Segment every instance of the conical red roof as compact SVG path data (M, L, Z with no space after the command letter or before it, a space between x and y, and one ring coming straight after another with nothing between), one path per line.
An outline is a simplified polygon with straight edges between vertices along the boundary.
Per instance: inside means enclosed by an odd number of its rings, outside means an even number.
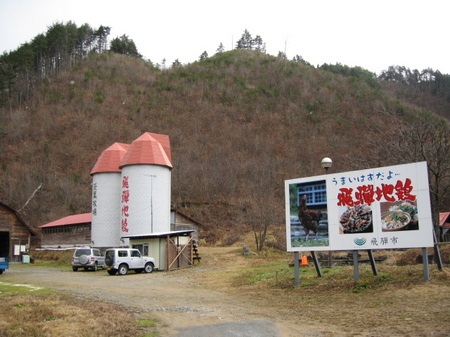
M173 167L171 161L171 152L169 136L165 135L150 133L146 132L134 141L131 144L121 162L119 167L121 168L127 165L142 164L146 164L167 166L171 168Z
M107 172L121 172L119 166L122 159L125 156L126 152L130 145L129 144L119 143L116 142L105 150L102 153L98 159L90 173L91 175L96 173Z

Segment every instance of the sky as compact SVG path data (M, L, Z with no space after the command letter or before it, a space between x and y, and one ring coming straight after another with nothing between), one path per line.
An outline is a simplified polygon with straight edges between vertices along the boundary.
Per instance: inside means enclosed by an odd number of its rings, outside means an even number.
M359 66L377 74L395 64L419 70L430 68L450 75L450 47L449 38L450 26L448 18L450 7L447 0L306 0L278 0L274 1L252 0L165 0L0 0L0 53L17 49L22 43L29 42L37 35L43 33L54 23L73 21L78 27L86 23L95 29L101 25L111 27L110 39L124 35L135 42L139 53L156 64L162 64L164 58L169 67L176 59L183 64L196 62L204 51L213 56L222 42L226 51L233 49L246 29L255 38L258 34L265 44L267 53L276 56L282 50L290 60L297 54L314 66L339 63L349 66Z

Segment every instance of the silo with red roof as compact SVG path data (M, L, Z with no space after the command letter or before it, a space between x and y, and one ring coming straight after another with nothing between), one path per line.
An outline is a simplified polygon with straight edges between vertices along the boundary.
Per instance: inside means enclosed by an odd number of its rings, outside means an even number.
M123 236L159 233L170 231L171 174L172 164L169 136L147 132L131 143L120 164L121 174L121 220L120 231Z
M130 144L119 143L115 143L102 152L90 173L93 177L92 188L92 215L91 236L92 246L97 247L118 247L122 245L120 228L121 220L121 170L119 166Z

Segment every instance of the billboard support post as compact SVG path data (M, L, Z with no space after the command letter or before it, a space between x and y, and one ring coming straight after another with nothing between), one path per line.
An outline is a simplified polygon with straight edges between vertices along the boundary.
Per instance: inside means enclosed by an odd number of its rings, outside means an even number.
M433 226L433 233L434 249L435 259L438 266L438 268L441 272L444 269L442 259L440 252L440 248L437 244L437 242L436 232Z
M355 282L359 281L359 265L358 256L358 252L359 251L355 250L353 252L353 256L354 274L354 278Z
M427 248L422 248L423 267L424 279L425 281L429 281L430 280L429 269L429 265Z
M295 279L295 285L299 285L300 283L300 279L299 262L299 252L294 252L294 261Z
M318 277L322 277L323 276L319 262L315 251L311 251L311 255L313 258L314 263Z
M372 250L368 250L368 254L371 265L372 271L375 276L379 275L378 274L378 272L374 257Z

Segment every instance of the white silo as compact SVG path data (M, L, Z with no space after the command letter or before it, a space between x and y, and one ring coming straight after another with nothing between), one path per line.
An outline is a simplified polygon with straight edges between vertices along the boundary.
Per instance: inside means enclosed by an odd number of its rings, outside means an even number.
M166 232L170 231L171 174L172 165L171 160L171 153L169 137L164 135L149 133L145 133L132 142L120 165L122 172L122 182L121 203L122 201L121 231L122 235L139 235Z
M122 245L120 228L121 218L121 171L119 167L120 163L130 144L115 143L103 151L90 173L93 177L92 188L92 215L91 236L92 246L97 247L117 247Z

